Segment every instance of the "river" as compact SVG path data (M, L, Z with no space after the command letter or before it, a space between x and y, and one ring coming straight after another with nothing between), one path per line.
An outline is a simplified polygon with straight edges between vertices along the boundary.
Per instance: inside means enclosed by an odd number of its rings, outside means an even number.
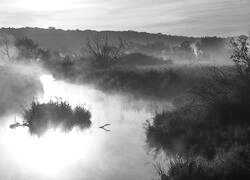
M106 180L150 180L155 177L155 170L153 166L154 160L153 153L147 149L145 141L146 139L144 125L146 121L151 119L156 111L172 108L171 103L165 103L140 99L135 99L131 97L118 94L107 94L91 86L71 84L60 80L56 80L50 75L42 75L40 78L43 88L43 94L35 98L40 102L47 102L52 99L60 98L69 102L72 106L83 105L91 111L92 117L91 116L92 125L89 129L83 132L76 129L66 134L59 131L50 131L43 137L38 138L29 134L27 128L20 127L14 130L9 128L9 124L13 122L13 118L16 117L17 121L21 122L22 118L21 114L14 114L4 117L7 120L2 123L0 137L0 155L1 159L0 166L0 179L7 179L82 179L95 180L99 179ZM109 123L112 125L105 127L111 131L106 131L97 127Z

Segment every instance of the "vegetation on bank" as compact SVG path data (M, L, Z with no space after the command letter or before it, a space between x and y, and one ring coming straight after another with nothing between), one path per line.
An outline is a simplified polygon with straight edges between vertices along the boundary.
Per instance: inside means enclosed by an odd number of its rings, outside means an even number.
M88 45L94 47L90 47L93 54L94 55L87 58L81 57L74 57L68 56L62 57L58 54L51 54L48 58L41 61L42 64L53 73L56 78L67 80L71 82L89 84L94 84L97 88L107 92L114 91L131 94L137 97L165 99L176 96L184 92L201 83L207 76L208 72L211 67L200 67L184 66L176 67L169 61L158 60L155 58L140 54L121 55L121 42L115 45L114 44L110 45L103 42L101 44L95 45ZM135 57L141 57L137 62ZM99 49L94 49L96 45ZM132 61L135 64L131 64Z
M91 115L90 111L85 108L80 106L76 106L75 108L72 108L70 104L67 102L59 100L55 101L49 101L48 103L44 103L32 102L31 107L26 109L25 110L23 115L24 117L25 122L24 122L28 127L31 134L34 135L41 136L45 134L48 130L52 129L54 130L59 129L64 132L68 132L70 131L75 127L79 128L82 130L89 128L91 125Z
M136 46L131 50L131 43L118 39L111 39L106 33L106 36L91 36L91 39L86 42L83 55L78 55L57 51L53 51L39 47L34 41L28 38L22 38L15 40L14 45L18 52L18 60L26 62L36 61L42 64L47 69L53 73L56 78L67 80L77 83L93 84L98 88L107 91L118 91L124 93L128 93L138 97L148 98L167 99L177 96L189 90L198 85L207 78L208 71L210 71L211 67L191 67L185 66L176 68L173 64L172 60L164 60L158 56L154 57L146 53L142 54L141 51L136 52ZM185 40L167 53L169 54L173 53L180 58L183 59L191 54L194 59L198 52L194 51L194 47L199 48L199 52L204 52L203 55L212 53L216 50L211 46L216 46L216 48L225 50L225 43L223 39L212 37L214 38L201 38L201 42L196 45ZM164 43L157 43L149 47L153 49L158 47L161 51L166 50ZM8 40L6 43L10 43Z
M146 68L137 64L127 66L126 62L131 62L134 56L123 54L123 43L118 41L118 44L108 43L107 40L89 42L90 57L80 57L72 55L66 55L59 52L52 52L40 48L29 39L20 39L15 45L19 51L20 59L34 59L41 63L57 77L80 83L91 83L104 90L109 91L115 90L139 96L163 99L177 96L188 92L183 99L179 98L176 101L176 110L169 112L157 113L152 122L147 123L146 128L147 142L150 148L159 151L163 151L170 157L179 157L170 162L166 172L160 171L161 179L181 180L185 179L194 180L203 179L207 180L246 179L250 176L250 98L250 61L248 40L245 36L238 39L231 41L233 55L231 57L235 64L233 68L223 67L219 68L205 67L169 67L161 69L166 64L156 61L163 66L155 68L150 64L150 68ZM24 117L31 133L40 136L44 134L48 129L55 129L59 128L66 132L75 127L84 129L91 126L90 112L84 108L78 106L74 109L66 102L58 102L40 103L33 102L30 109L25 110ZM204 51L203 56L210 56L208 52L213 52L218 48L217 56L224 44L223 39L219 40L219 47L216 38L212 39L208 38L200 44L195 45ZM174 48L179 57L184 57L188 54L192 53L190 43L184 42L179 46ZM6 48L5 54L11 59L9 54Z
M105 46L98 44L99 50L95 49L90 51L94 54L88 58L80 57L78 59L66 55L62 60L57 60L61 58L55 58L55 55L48 59L43 61L44 66L52 71L56 78L68 80L77 83L94 84L97 88L107 92L113 91L125 93L134 95L136 97L164 99L168 99L179 95L182 93L187 91L196 86L209 77L209 73L213 68L206 66L201 67L185 65L187 66L173 66L171 61L165 61L152 57L137 53L138 54L121 55L121 48L121 44L110 46L104 43ZM115 54L110 57L110 54Z
M198 86L205 80L210 78L209 75L214 68L210 66L177 66L171 65L149 66L123 66L117 65L109 68L99 69L83 65L87 62L82 62L80 61L73 63L69 61L64 61L63 63L54 65L47 68L53 68L51 70L56 78L61 79L67 80L71 82L86 84L92 84L97 88L107 92L117 92L134 95L135 97L139 97L151 99L168 99L173 98L179 95L188 91L194 87ZM224 67L220 67L223 69Z
M190 179L190 180L203 179L207 180L238 179L248 179L250 175L250 113L250 75L249 70L250 60L248 38L244 37L239 37L239 39L231 41L233 53L231 57L235 64L234 71L216 70L211 79L200 86L194 89L189 98L190 100L181 106L177 107L173 112L165 112L158 114L153 118L153 122L148 122L146 126L147 143L149 147L158 151L163 150L169 157L177 155L181 157L181 161L176 160L169 164L168 170L161 178L177 180Z
M89 81L92 82L94 81L97 86L103 90L116 91L131 94L137 97L149 98L162 99L169 99L174 97L188 90L196 85L201 83L204 79L206 77L204 71L205 68L166 68L161 70L160 68L140 68L136 67L132 68L119 67L115 67L108 70L103 70L96 72L93 75L92 73Z

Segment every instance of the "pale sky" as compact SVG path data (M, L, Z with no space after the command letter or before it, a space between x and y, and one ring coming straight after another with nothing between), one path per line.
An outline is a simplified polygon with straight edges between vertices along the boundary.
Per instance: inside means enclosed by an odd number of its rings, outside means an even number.
M27 27L25 26L47 28L51 26L64 29L79 29L83 30L87 29L100 30L132 30L156 33L160 32L166 34L178 35L199 36L211 35L226 36L245 34L249 34L250 30L250 0L0 0L0 27Z

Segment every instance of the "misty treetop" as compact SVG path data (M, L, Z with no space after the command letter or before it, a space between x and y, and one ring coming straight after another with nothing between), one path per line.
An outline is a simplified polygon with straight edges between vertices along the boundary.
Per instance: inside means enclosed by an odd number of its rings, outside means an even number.
M68 102L59 100L55 101L55 102L51 100L47 103L32 102L31 107L26 109L25 110L23 115L25 123L26 123L29 128L30 133L33 135L41 136L45 134L48 130L52 129L54 130L58 129L64 132L68 132L72 130L72 129L76 127L82 130L86 129L90 127L92 123L90 119L91 115L90 111L85 108L86 107L77 106L73 109L71 106Z

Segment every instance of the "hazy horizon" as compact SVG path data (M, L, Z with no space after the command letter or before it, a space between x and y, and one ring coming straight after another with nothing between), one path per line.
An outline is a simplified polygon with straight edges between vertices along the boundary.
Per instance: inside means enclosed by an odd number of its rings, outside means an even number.
M237 37L241 35L248 35L250 34L250 30L249 33L244 33L232 35L227 35L229 36L223 35L215 35L217 34L211 35L201 35L197 36L178 34L170 34L159 32L140 31L139 31L131 29L118 30L102 29L104 30L91 29L85 28L87 29L65 29L52 26L46 27L37 27L25 26L21 26L19 27L0 27L0 29L6 29L11 28L16 29L29 28L34 29L36 28L45 30L49 30L51 28L55 28L55 30L72 31L83 31L81 32L88 31L105 32L130 32L143 33L154 34L158 34L170 36L180 36L191 38L195 38L210 37L227 38L233 37Z
M39 0L35 1L29 0L1 0L0 27L34 27L47 28L51 26L58 29L71 30L77 29L84 30L90 29L100 31L104 30L119 31L125 31L130 30L142 32L157 33L188 36L220 36L225 37L230 36L234 36L242 34L248 34L250 30L250 23L248 20L250 13L250 1L246 0L176 0L157 0L153 2L149 0L138 0L133 2L122 0L109 0L104 2L100 0L55 0L51 1L47 0Z

